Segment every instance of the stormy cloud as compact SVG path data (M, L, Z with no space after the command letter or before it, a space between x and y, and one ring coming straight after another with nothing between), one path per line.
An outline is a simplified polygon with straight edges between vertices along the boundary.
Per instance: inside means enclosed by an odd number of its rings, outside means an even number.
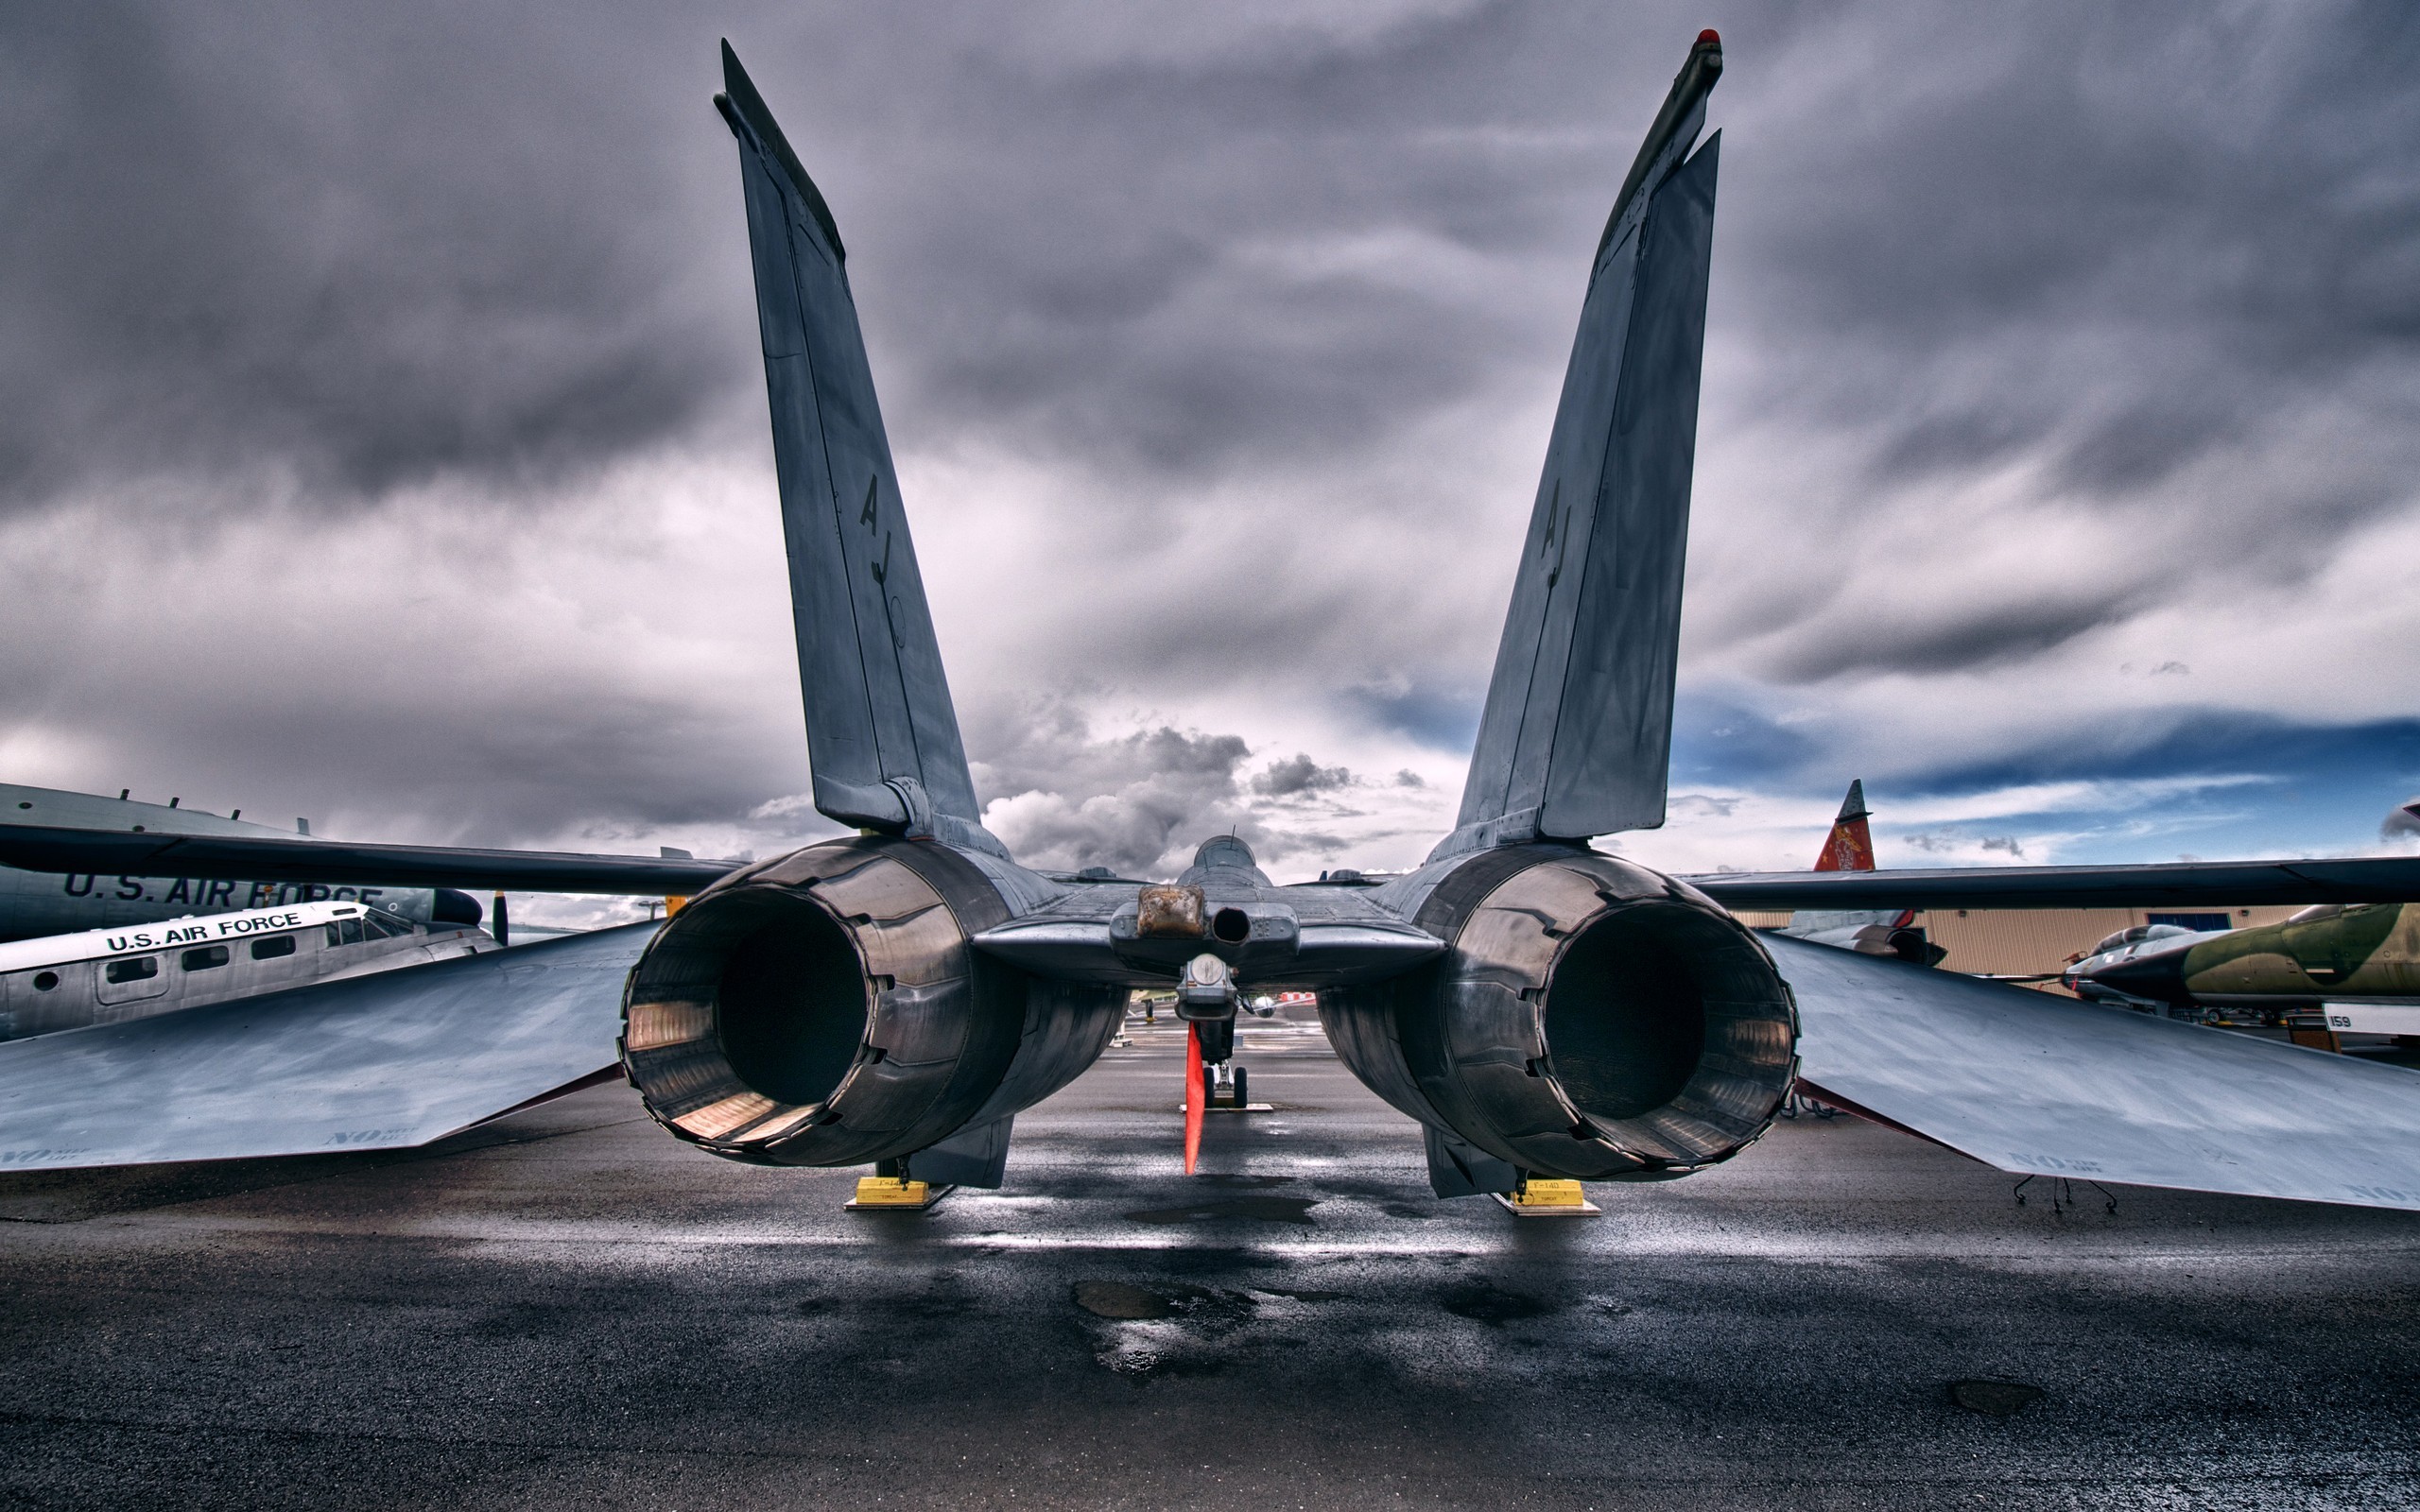
M2402 7L1566 7L1408 0L1372 5L592 8L582 18L471 7L20 7L0 16L0 771L13 780L313 815L325 832L393 838L758 851L831 831L809 808L742 218L729 136L711 110L717 36L730 35L835 209L988 819L1037 864L1166 872L1209 833L1244 833L1282 873L1412 861L1450 821L1594 238L1639 135L1696 28L1720 27L1730 61L1709 118L1725 135L1694 514L1673 828L1623 845L1669 865L1798 865L1851 775L1876 795L1958 810L1907 832L2046 859L2143 847L2360 847L2420 771L2336 764L2302 824L2240 819L2335 730L2353 747L2420 708L2420 627L2403 587L2420 510L2420 26ZM2095 799L2066 812L1974 809L2000 778L2125 782L2186 769L2238 784L2125 792L2172 819L2127 830ZM2221 772L2173 734L2262 729L2294 735L2223 741Z

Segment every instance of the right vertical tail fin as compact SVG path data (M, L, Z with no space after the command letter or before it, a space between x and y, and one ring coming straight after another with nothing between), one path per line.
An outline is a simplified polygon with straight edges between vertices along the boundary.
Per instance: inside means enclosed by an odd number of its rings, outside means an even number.
M1600 238L1454 834L1438 847L1437 855L1541 838L1577 839L1663 823L1720 135L1690 156L1722 58L1719 37L1707 30L1692 48L1632 167Z
M897 833L925 833L998 852L998 842L983 832L844 266L845 251L830 211L726 41L721 51L727 91L715 98L739 146L760 318L816 806L837 821Z

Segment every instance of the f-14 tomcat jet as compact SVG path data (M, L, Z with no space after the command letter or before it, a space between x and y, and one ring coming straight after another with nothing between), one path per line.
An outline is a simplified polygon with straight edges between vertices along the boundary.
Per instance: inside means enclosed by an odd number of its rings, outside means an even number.
M290 1007L240 1021L175 1014L184 1058L241 1073L186 1075L153 1044L69 1033L23 1048L87 1051L30 1066L0 1054L0 1157L58 1165L413 1142L490 1114L596 1063L618 1022L620 1067L673 1136L743 1162L879 1166L915 1180L998 1184L1016 1115L1083 1072L1115 1031L1130 988L1178 984L1196 1023L1224 1022L1240 990L1311 989L1340 1058L1424 1130L1438 1193L1504 1192L1534 1177L1594 1180L1680 1176L1729 1159L1763 1133L1792 1085L2012 1171L2420 1209L2420 1082L2411 1074L1746 930L1723 906L1841 909L2195 895L2327 901L2420 891L2412 862L1678 879L1591 848L1592 838L1662 823L1720 136L1698 143L1723 54L1712 31L1693 45L1622 184L1590 262L1580 321L1456 827L1415 871L1383 882L1271 885L1241 841L1214 836L1170 883L1046 875L1021 866L982 824L869 369L837 220L728 45L717 109L736 140L752 245L817 807L860 833L734 870L622 858L365 847L316 857L292 841L210 842L173 858L182 875L210 866L563 890L698 893L662 927L636 926L289 995ZM128 838L30 829L0 836L0 863L113 871Z

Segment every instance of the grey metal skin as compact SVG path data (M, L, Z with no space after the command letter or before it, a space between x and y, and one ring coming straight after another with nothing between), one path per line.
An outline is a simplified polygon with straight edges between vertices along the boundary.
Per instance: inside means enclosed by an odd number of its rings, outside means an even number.
M1404 913L1448 946L1437 964L1419 971L1321 993L1320 1015L1340 1057L1367 1085L1405 1113L1502 1163L1497 1181L1468 1190L1507 1190L1525 1174L1585 1179L1678 1175L1728 1159L1763 1133L1791 1084L1796 1026L1791 998L1754 935L1693 889L1641 867L1579 847L1537 843L1435 863L1384 888L1379 904Z
M0 1171L246 1158L414 1146L457 1131L611 1068L620 986L653 927L634 925L181 1012L0 1044Z
M1767 945L1795 991L1803 1016L1801 1079L1817 1094L2014 1173L2420 1210L2420 1081L2411 1072L1785 938L1768 937Z
M817 845L731 877L691 902L666 928L629 978L622 1057L650 1113L675 1135L727 1158L769 1164L854 1164L910 1158L963 1130L1007 1119L1071 1080L1096 1059L1124 1017L1124 988L1032 977L971 949L968 936L1007 919L1011 888L945 844L872 836Z

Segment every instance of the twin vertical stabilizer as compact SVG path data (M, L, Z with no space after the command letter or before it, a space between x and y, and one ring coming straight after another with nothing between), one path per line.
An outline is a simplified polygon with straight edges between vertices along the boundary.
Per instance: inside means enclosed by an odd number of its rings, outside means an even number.
M1690 157L1721 61L1720 39L1705 31L1691 51L1635 160L1599 242L1455 832L1437 854L1538 839L1577 839L1663 823L1720 136Z
M1599 242L1455 833L1438 853L1539 839L1576 839L1663 822L1720 136L1691 155L1722 60L1719 38L1708 30L1691 50L1629 173ZM740 146L817 808L837 820L896 833L929 834L997 852L977 809L844 267L845 251L830 211L726 43L721 110Z
M816 806L834 820L896 833L930 834L994 852L1001 849L983 830L844 266L845 251L830 211L726 42L722 50L726 90L716 102L737 140L750 230Z

